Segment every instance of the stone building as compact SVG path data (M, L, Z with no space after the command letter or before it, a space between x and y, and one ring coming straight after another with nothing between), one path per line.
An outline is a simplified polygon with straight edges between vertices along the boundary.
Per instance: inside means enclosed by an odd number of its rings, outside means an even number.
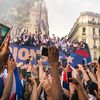
M99 59L100 53L100 14L91 12L83 12L83 14L82 12L72 28L68 36L68 39L82 41L86 41L84 42L88 43L90 49L92 60L93 61L97 61L98 57Z

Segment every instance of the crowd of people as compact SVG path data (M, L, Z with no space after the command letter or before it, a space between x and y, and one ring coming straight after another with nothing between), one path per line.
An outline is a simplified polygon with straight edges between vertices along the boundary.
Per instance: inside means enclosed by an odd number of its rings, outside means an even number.
M54 43L56 43L60 45L61 40L59 39L54 39L57 41L51 40L53 45L49 45L48 48L48 61L50 65L50 68L46 67L43 65L41 60L37 60L37 64L33 66L31 64L30 60L27 60L25 66L21 65L19 67L15 64L17 64L11 56L9 52L10 35L9 35L6 40L3 46L0 51L0 100L96 100L100 100L100 59L99 57L98 63L92 63L91 61L90 65L86 65L86 63L80 64L79 64L74 68L68 64L64 65L60 62L59 64L59 50ZM19 99L15 96L16 97L11 98L13 83L14 85L14 77L13 73L14 73L15 66L17 66L19 78L20 80L20 84L22 88L22 94ZM18 38L19 40L18 39L18 44L23 44L26 43L22 41L22 38ZM67 45L70 49L70 45L73 45L67 42L66 40L62 39L62 41L66 41L66 42L63 43L62 44L66 43L67 43L66 48ZM33 40L28 42L29 44L29 42L35 45L37 45L33 43L37 43L33 38ZM26 38L30 38L25 35L20 35L26 39L27 40ZM37 41L39 42L38 45L40 45L41 43L41 42ZM77 42L76 45L73 46L77 47ZM42 44L43 46L43 42L45 44L42 40ZM17 42L17 41L15 42L16 44ZM59 43L57 42L58 40L59 42ZM32 41L34 40L35 42Z
M83 44L83 41L79 42L80 41L72 41L67 39L67 37L60 38L55 36L53 33L52 38L48 35L44 35L36 33L37 34L30 34L29 35L28 30L25 30L23 31L19 34L13 36L11 40L11 43L13 43L17 45L22 45L35 46L39 46L43 45L48 47L52 45L54 45L58 48L60 48L65 51L70 48L70 49L73 48L71 49L76 48L82 48Z

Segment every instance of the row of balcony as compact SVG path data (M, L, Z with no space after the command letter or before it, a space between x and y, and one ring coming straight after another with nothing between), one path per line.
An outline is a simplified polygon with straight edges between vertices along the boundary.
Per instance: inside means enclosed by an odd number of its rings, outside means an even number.
M100 46L98 46L98 47L94 45L93 48L96 49L100 49Z
M100 38L100 36L94 35L92 37L93 39L97 39ZM85 34L83 31L82 36L86 36L86 32Z
M96 23L98 22L90 21L88 21L88 24L96 25L100 25L100 22Z

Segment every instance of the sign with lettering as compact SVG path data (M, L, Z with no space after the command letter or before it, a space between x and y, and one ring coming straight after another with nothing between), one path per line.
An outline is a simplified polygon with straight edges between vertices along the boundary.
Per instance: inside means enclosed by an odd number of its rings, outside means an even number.
M26 63L26 61L29 57L30 56L31 56L31 60L32 64L35 64L36 62L36 52L39 51L40 48L38 47L22 46L13 44L10 44L9 48L11 53L12 53L13 57L14 57L15 61L19 63L20 62Z
M11 53L15 60L15 61L19 63L22 62L25 64L27 59L28 59L30 55L31 57L31 62L32 64L36 64L36 54L42 55L41 54L40 47L38 46L32 46L34 47L30 46L24 46L20 45L10 44L9 48ZM48 65L48 60L47 62L48 58L47 57L41 56L41 60L43 63L44 64ZM59 51L60 58L65 55L62 51Z

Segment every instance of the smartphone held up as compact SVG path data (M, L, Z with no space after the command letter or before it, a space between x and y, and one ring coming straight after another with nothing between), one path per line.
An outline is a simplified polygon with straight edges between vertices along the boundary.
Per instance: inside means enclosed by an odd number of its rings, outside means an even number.
M48 48L46 47L41 47L41 55L48 57Z
M7 22L0 20L0 48L1 48L7 36L11 30L12 29L12 25L11 25Z
M72 82L72 72L68 72L68 82Z

